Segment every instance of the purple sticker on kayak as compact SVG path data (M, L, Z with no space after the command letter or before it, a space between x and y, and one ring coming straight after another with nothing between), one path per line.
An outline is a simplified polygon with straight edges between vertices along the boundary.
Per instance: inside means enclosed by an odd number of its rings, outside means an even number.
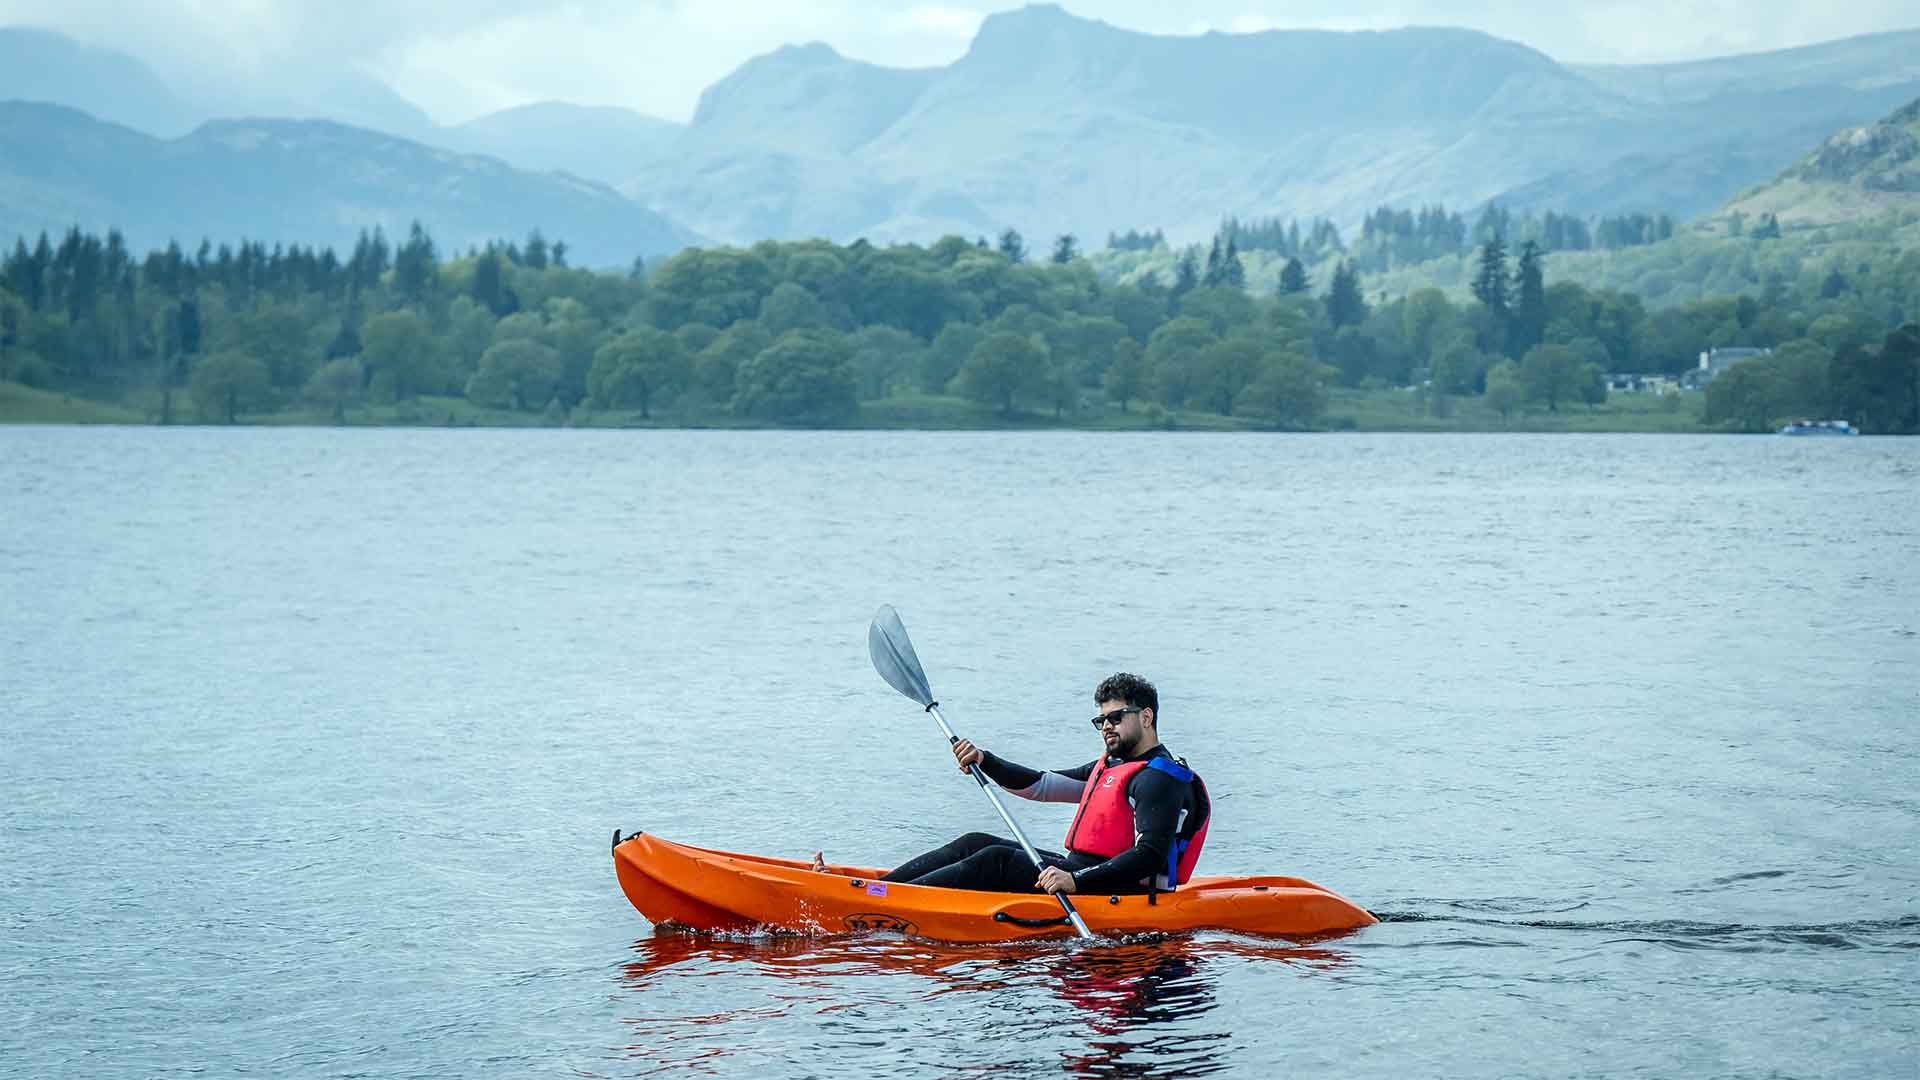
M881 882L871 882L866 887L866 894L877 897L886 896L888 891L886 884Z

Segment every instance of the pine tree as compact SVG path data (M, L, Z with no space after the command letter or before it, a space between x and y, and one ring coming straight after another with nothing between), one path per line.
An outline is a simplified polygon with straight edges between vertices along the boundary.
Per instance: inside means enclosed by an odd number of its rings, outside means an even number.
M1537 245L1531 239L1522 245L1513 280L1513 303L1511 324L1507 345L1509 354L1520 357L1543 340L1548 316L1543 277L1541 253Z
M1343 260L1336 267L1327 297L1327 309L1329 320L1336 331L1343 326L1358 326L1366 320L1368 314L1367 307L1360 289L1358 275L1349 262Z
M1311 281L1301 261L1296 257L1289 257L1281 272L1279 283L1279 290L1282 295L1294 295L1306 293L1311 289Z
M1176 265L1176 277L1170 293L1175 299L1198 286L1200 282L1197 256L1192 248L1185 249Z
M1481 248L1479 266L1471 288L1476 299L1503 322L1508 318L1510 308L1506 245L1503 236L1497 233L1486 239Z
M1219 236L1215 234L1207 260L1202 283L1205 287L1211 288L1218 286L1221 282L1222 251Z
M1244 266L1239 258L1237 246L1233 239L1229 238L1226 250L1222 260L1221 275L1221 285L1240 290L1245 290L1246 279Z
M1010 227L1000 235L998 249L1011 263L1018 264L1024 261L1026 254L1023 239L1018 231Z
M1071 263L1078 255L1077 239L1072 233L1060 235L1056 240L1051 260L1054 264L1063 265Z

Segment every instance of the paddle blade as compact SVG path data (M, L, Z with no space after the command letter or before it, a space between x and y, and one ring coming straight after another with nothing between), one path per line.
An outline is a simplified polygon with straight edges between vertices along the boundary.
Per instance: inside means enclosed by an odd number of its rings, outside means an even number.
M869 648L872 661L880 676L898 692L925 707L934 704L934 699L926 677L902 622L891 605L882 605L874 617L869 629Z

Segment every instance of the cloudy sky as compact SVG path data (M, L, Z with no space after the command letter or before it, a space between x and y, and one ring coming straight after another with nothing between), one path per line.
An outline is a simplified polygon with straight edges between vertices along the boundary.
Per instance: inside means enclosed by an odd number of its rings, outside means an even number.
M688 119L702 89L751 57L788 43L824 41L848 56L895 66L941 65L959 57L985 15L1021 4L991 0L602 0L138 0L0 0L0 23L58 29L86 42L133 52L178 85L228 77L315 82L344 67L356 67L383 79L442 123L459 122L496 109L542 99L621 105L671 119ZM1338 0L1067 0L1068 11L1131 29L1178 34L1287 28L1380 29L1414 25L1461 25L1520 41L1564 61L1653 62L1776 49L1880 30L1920 28L1920 0L1852 0L1831 6L1798 0L1583 0L1553 5L1531 0L1400 0L1386 4Z

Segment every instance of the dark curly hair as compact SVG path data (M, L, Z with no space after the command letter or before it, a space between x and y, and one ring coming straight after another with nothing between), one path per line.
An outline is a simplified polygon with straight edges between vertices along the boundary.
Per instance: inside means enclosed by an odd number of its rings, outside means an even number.
M1152 683L1143 678L1128 672L1118 672L1102 680L1093 692L1096 706L1107 700L1120 700L1133 707L1154 709L1157 727L1159 715L1158 694Z

